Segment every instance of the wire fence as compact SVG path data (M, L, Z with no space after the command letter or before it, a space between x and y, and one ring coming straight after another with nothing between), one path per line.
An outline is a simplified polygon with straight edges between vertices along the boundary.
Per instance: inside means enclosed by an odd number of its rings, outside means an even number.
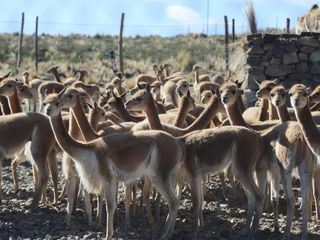
M220 35L224 35L224 24L217 23L201 24L147 24L124 24L124 36L138 36L136 35L145 36L152 35L171 36L191 34L193 33L197 34ZM120 24L114 24L92 23L81 22L83 23L42 21L39 19L39 34L65 35L74 34L97 35L95 34L108 35L118 35ZM15 33L19 31L21 23L20 21L0 21L0 33ZM247 33L249 29L246 22L242 22L240 23L235 20L235 35L241 35ZM24 26L24 33L29 34L33 34L35 30L35 21L25 21ZM273 28L273 32L285 32L285 22ZM272 28L267 26L263 26L258 29L261 31L267 31ZM229 24L228 26L231 31L232 28L231 19L229 19Z

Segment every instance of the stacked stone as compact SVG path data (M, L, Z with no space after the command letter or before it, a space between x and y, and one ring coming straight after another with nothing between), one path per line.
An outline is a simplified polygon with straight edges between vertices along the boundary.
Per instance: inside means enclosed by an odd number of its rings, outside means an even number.
M296 83L302 83L312 87L320 84L320 33L304 33L301 35L290 34L276 35L267 34L261 35L262 34L250 35L247 37L248 41L247 62L246 62L248 74L247 75L247 87L255 91L258 87L254 80L260 81L266 79L274 79L278 78L284 82L285 86L290 87Z

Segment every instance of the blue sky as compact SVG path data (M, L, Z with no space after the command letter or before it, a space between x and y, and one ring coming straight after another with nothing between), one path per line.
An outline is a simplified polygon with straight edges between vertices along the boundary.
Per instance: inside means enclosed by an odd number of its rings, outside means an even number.
M166 36L191 32L206 32L207 12L207 0L76 0L3 0L1 3L0 26L0 32L18 32L20 27L21 12L25 11L25 32L31 35L34 31L34 24L36 16L39 16L39 33L62 34L79 33L93 35L97 33L114 35L118 34L121 13L125 12L125 27L124 32L125 36L144 35L156 34ZM275 27L278 21L278 28L285 28L285 20L288 16L291 20L291 26L294 26L298 17L308 10L312 4L317 2L313 0L253 0L257 15L258 28ZM223 33L223 16L227 15L229 19L235 18L236 22L236 31L239 32L247 31L247 25L245 15L243 10L246 6L246 0L209 0L209 34Z

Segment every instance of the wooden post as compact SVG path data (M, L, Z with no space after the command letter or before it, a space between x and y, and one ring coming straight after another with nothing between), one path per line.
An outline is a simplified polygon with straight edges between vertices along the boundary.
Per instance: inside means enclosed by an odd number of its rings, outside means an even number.
M122 12L121 16L120 31L118 43L119 55L119 64L120 72L124 73L123 72L124 70L123 53L123 44L122 46L123 40L123 27L125 14L123 13Z
M232 22L232 42L236 41L235 40L235 20L233 17Z
M19 38L19 46L18 51L17 66L16 65L17 70L19 69L22 61L22 49L23 37L24 21L24 12L22 12L21 28Z
M229 45L228 47L229 40L228 25L228 21L227 16L224 16L225 28L225 69L227 73L229 69Z
M287 18L286 21L286 33L290 33L290 18Z
M38 74L38 15L36 18L35 34L35 62L36 74Z

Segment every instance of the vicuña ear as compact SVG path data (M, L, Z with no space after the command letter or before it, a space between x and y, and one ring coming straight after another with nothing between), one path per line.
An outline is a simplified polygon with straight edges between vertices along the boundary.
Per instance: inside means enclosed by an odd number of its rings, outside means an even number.
M143 86L138 83L137 84L137 85L140 90L143 89Z
M0 81L1 81L9 77L11 73L11 71L10 71L5 75L0 77Z

